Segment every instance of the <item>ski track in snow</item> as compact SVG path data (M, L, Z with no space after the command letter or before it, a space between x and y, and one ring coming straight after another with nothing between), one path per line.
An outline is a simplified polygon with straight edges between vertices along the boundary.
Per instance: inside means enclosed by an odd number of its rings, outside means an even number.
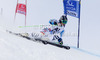
M30 41L26 39L12 35L1 30L0 31L0 60L100 60L100 57L98 57L82 52L76 49L72 48L69 50L67 50L53 46L49 45L44 45L40 43Z

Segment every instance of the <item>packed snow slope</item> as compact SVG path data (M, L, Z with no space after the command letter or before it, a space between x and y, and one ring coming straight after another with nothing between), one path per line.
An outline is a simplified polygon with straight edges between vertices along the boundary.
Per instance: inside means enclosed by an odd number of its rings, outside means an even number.
M4 29L3 31L1 27L0 30L0 60L100 60L100 59L99 55L98 57L93 55L88 54L73 48L72 48L69 50L64 49L60 48L50 45L44 45L44 44L31 41L28 40L24 38L13 35L6 32L5 31Z
M51 19L55 19L59 20L60 16L62 15L64 10L63 7L63 0L27 0L27 20L26 18L27 23L26 25L29 26L25 28L25 25L24 26L25 20L25 16L22 14L18 14L17 12L15 22L14 24L14 20L15 12L16 8L17 0L0 0L0 14L2 18L1 20L0 18L0 26L2 25L4 27L9 29L7 30L10 30L15 29L15 30L16 33L19 30L23 32L23 31L32 32L34 31L32 30L38 30L33 26L35 25L39 26L40 25L49 25L49 20ZM82 0L81 3L81 12L80 29L80 48L99 54L100 54L100 27L99 29L100 25L100 0ZM64 43L67 43L73 46L76 46L77 36L78 23L78 19L74 17L68 16L67 15L68 19L68 23L66 24L65 31L66 31L65 33L66 41L68 41ZM19 0L19 3L23 3L24 5L25 1L26 0ZM22 26L22 28L19 28L19 26ZM15 27L16 26L17 29L16 30ZM75 34L75 35L73 34L74 32Z

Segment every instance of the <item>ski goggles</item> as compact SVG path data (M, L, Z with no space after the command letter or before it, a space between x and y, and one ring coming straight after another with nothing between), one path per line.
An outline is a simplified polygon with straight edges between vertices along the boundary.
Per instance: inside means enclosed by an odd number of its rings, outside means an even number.
M66 24L67 22L67 20L60 20L59 23L61 23Z

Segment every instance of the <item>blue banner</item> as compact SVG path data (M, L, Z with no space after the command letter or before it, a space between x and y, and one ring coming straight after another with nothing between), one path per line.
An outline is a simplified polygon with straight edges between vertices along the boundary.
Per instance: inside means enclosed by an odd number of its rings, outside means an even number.
M64 6L64 14L69 15L75 17L80 18L80 1L76 0L63 0Z

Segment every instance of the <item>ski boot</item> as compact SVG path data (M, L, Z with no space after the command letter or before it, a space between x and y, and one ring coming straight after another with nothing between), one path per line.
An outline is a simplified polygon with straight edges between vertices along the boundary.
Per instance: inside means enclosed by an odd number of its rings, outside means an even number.
M58 41L61 46L63 43L62 38L59 38Z

